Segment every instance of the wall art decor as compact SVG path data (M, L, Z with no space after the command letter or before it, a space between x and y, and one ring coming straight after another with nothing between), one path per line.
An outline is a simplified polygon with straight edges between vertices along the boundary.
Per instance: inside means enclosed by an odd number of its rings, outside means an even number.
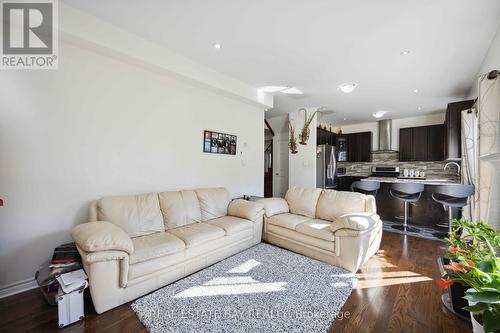
M317 112L317 110L308 117L308 113L306 109L300 109L304 111L304 125L300 134L299 133L300 142L298 142L302 145L307 145L307 141L309 140L310 132L310 125L315 116Z
M295 154L298 153L297 139L295 133L295 127L293 123L293 120L289 120L289 125L290 135L289 144L290 152L291 154Z
M203 152L210 153L227 154L232 155L236 155L237 140L237 136L218 132L205 130L204 133Z

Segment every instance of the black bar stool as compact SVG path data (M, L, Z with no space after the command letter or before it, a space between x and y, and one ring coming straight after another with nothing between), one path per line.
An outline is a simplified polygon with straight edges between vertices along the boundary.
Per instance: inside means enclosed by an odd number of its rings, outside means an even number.
M432 198L437 202L443 205L446 210L447 207L449 216L448 227L448 233L451 234L452 230L452 225L451 221L454 217L453 216L453 208L457 208L461 209L468 204L468 199L475 191L474 185L455 184L453 185L444 185L436 186L434 193L432 194Z
M376 196L377 192L380 188L380 183L376 181L356 181L351 184L350 189L353 192L359 192L365 194Z
M421 195L424 190L424 184L414 183L395 183L391 185L390 192L391 196L400 200L404 202L404 221L403 225L392 226L393 228L404 231L419 232L419 230L408 226L408 204L416 202L420 199Z

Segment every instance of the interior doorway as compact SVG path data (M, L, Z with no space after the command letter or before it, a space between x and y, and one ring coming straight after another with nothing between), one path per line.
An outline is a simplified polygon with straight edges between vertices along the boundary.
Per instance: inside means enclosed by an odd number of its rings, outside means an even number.
M273 142L274 132L267 121L265 119L264 136L264 197L268 198L273 196Z

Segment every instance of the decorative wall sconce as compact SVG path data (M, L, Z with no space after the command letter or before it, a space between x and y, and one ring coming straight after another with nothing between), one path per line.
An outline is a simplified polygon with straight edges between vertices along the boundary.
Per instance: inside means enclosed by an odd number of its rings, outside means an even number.
M290 152L291 154L295 154L298 153L297 139L295 133L295 127L293 121L294 120L289 120L289 127L290 135L289 144Z
M304 125L301 132L299 136L300 138L300 142L298 142L302 145L307 145L307 141L309 140L310 132L310 125L315 116L317 112L317 110L308 117L308 113L306 109L301 109L298 111L303 110L304 112Z

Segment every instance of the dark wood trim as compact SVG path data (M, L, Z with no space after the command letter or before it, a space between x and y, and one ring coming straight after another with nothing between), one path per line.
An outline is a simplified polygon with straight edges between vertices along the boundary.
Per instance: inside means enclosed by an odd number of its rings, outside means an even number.
M273 137L274 135L275 137L275 133L270 125L267 120L268 119L264 119L265 123L265 124L270 131Z

